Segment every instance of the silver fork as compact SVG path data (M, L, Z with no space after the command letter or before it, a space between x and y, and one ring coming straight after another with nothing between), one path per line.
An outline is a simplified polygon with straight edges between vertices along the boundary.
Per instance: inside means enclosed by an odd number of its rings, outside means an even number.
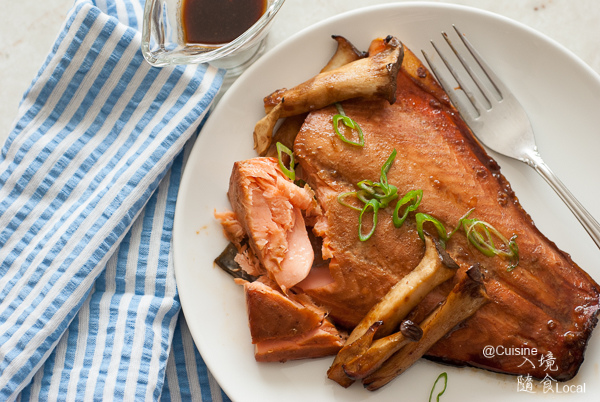
M435 65L425 51L422 52L432 71L465 121L480 141L489 148L503 155L522 161L537 171L556 192L583 226L600 249L600 225L550 169L538 152L531 124L523 108L511 92L502 82L458 29L452 26L485 76L483 80L478 76L473 67L452 43L447 34L442 31L442 35L470 77L470 82L466 82L456 69L443 54L432 40L433 47L466 96L468 103L461 99L452 82L444 77L439 66ZM491 85L485 85L484 79Z

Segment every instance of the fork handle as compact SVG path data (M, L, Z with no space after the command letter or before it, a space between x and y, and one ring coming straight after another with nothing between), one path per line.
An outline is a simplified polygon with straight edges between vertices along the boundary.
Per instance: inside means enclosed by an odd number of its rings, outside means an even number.
M525 162L537 171L559 196L572 212L588 233L599 249L600 247L600 225L596 220L576 198L552 171L537 152L533 155L530 155L530 159Z

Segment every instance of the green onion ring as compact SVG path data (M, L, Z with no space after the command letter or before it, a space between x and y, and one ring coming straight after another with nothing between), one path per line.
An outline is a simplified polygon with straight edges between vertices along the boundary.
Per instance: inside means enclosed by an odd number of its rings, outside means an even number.
M423 197L423 190L419 189L417 190L412 190L405 194L403 198L398 201L395 208L392 219L395 227L400 228L408 216L409 212L415 211L418 207ZM409 204L404 211L402 217L399 217L399 212L400 208L407 204Z
M437 378L434 383L430 393L429 400L429 402L431 402L433 397L433 394L436 386L439 380L442 378L444 379L444 388L438 393L436 398L436 402L439 402L440 398L444 393L447 387L448 377L447 373L446 372L442 372Z
M356 146L363 147L365 143L364 139L364 135L362 130L356 121L345 115L342 106L338 103L334 103L339 113L333 116L332 120L333 122L334 130L337 135L342 141L351 145ZM358 142L352 141L347 138L340 132L339 127L339 123L341 119L343 124L352 130L356 130L358 137Z
M295 181L295 162L293 152L283 144L277 141L276 146L278 157L278 162L280 167L282 171L291 181ZM289 169L285 166L282 160L282 153L287 154L290 158Z
M488 257L499 256L510 259L511 263L507 269L508 272L512 271L519 264L519 250L516 241L516 234L509 240L490 224L484 221L477 219L470 219L462 218L462 225L466 236L473 246ZM506 251L497 247L494 242L494 237L500 240L506 248Z
M396 148L395 150L394 148L392 152L390 155L387 160L383 164L381 169L380 182L383 186L387 187L388 183L387 174L389 171L393 162L394 161L397 154Z
M417 232L420 238L424 240L423 226L425 222L429 222L433 224L437 231L440 239L444 245L448 239L448 235L446 230L443 224L439 220L435 218L430 215L423 213L417 213L415 216L416 222Z
M476 208L472 208L459 219L457 225L449 235L448 234L448 239L449 239L462 227L464 222L468 217L475 209Z
M517 235L513 235L509 241L508 246L509 250L512 252L513 256L511 259L512 261L511 265L507 268L507 271L510 272L519 265L519 250L518 245L516 242Z
M378 211L380 207L380 203L375 199L370 199L364 206L360 213L359 218L358 236L360 241L366 241L374 234L378 219ZM374 209L373 210L373 223L370 232L363 236L362 228L363 218L364 213L370 208Z
M351 196L358 197L357 192L343 192L345 193L340 193L337 198L338 202L339 203L344 206L358 211L362 211L362 209L354 206L344 201L344 198Z
M368 240L374 233L378 220L378 213L380 209L385 208L394 200L398 197L398 190L396 186L388 184L387 175L396 156L395 148L381 168L380 182L374 182L370 180L361 180L356 186L360 189L355 192L345 192L338 195L337 200L342 205L360 211L358 233L359 231L359 240L364 241ZM363 219L364 215L371 208L373 212L373 225L369 233L363 235ZM360 201L364 203L363 209L360 209L346 202L345 199L348 196L354 196Z

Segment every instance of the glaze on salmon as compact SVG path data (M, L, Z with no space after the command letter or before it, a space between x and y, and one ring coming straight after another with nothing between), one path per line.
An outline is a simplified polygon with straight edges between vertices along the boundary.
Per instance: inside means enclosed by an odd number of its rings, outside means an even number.
M543 378L549 372L538 360L544 356L553 358L551 377L557 380L568 380L576 374L583 360L585 347L596 323L599 306L599 292L597 283L551 241L540 232L523 209L497 164L478 143L428 72L406 48L403 67L398 77L396 103L372 100L354 100L343 102L343 109L363 130L366 145L361 148L342 143L333 131L332 116L337 113L333 106L310 113L295 141L294 150L308 183L315 192L322 214L313 231L323 242L323 257L329 260L329 280L323 285L303 288L317 303L326 308L334 321L351 329L393 285L415 267L423 256L424 247L416 232L414 217L410 216L401 228L395 228L390 219L394 204L379 213L379 221L373 236L364 242L358 240L358 212L338 203L337 194L356 190L355 184L366 179L377 181L383 163L396 148L397 156L387 176L389 183L397 186L400 197L411 190L422 189L425 194L418 211L435 216L451 231L465 213L474 208L471 217L486 221L508 237L516 234L521 263L511 272L507 272L510 262L498 257L486 257L468 242L463 232L456 233L447 245L448 254L461 266L460 276L467 267L478 263L482 269L488 294L492 301L429 350L428 357L459 365L470 365L494 371ZM523 356L505 355L486 358L482 350L488 345L510 348L537 348L535 367L525 362ZM446 296L453 284L449 281L430 294L413 313L412 320L417 322Z

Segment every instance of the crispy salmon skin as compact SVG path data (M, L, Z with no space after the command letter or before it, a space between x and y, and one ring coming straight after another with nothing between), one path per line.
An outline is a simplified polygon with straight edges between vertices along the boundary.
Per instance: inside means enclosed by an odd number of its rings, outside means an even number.
M583 360L586 345L597 320L599 304L599 288L596 282L551 241L541 233L523 209L497 164L483 149L427 71L409 50L405 48L405 60L398 76L396 102L391 105L387 101L354 99L342 103L345 113L359 124L364 134L365 147L352 146L341 142L333 130L332 116L337 113L333 106L310 113L295 140L294 149L307 182L316 194L322 213L314 227L314 233L323 239L322 254L329 262L330 281L322 286L303 288L305 292L328 310L331 318L341 325L352 328L393 285L415 267L423 256L423 244L416 232L414 219L410 219L399 229L392 224L390 208L380 211L378 224L372 238L363 242L358 239L358 212L339 203L339 193L356 191L355 184L364 179L377 181L383 164L395 148L397 155L387 176L390 183L398 187L399 196L419 188L425 193L418 211L435 216L451 230L465 213L474 208L471 216L486 221L508 237L517 236L520 260L518 267L509 272L510 262L500 257L486 257L469 243L463 232L457 232L447 244L447 252L461 267L458 277L471 265L480 264L491 301L472 317L434 345L428 352L428 357L459 365L469 365L499 372L543 378L548 372L555 380L569 380L576 374ZM524 364L524 356L505 355L486 358L482 352L488 344L495 347L536 349L535 364ZM421 318L447 295L453 284L447 282L434 291L412 314ZM542 356L554 358L550 373L548 365L538 364Z

